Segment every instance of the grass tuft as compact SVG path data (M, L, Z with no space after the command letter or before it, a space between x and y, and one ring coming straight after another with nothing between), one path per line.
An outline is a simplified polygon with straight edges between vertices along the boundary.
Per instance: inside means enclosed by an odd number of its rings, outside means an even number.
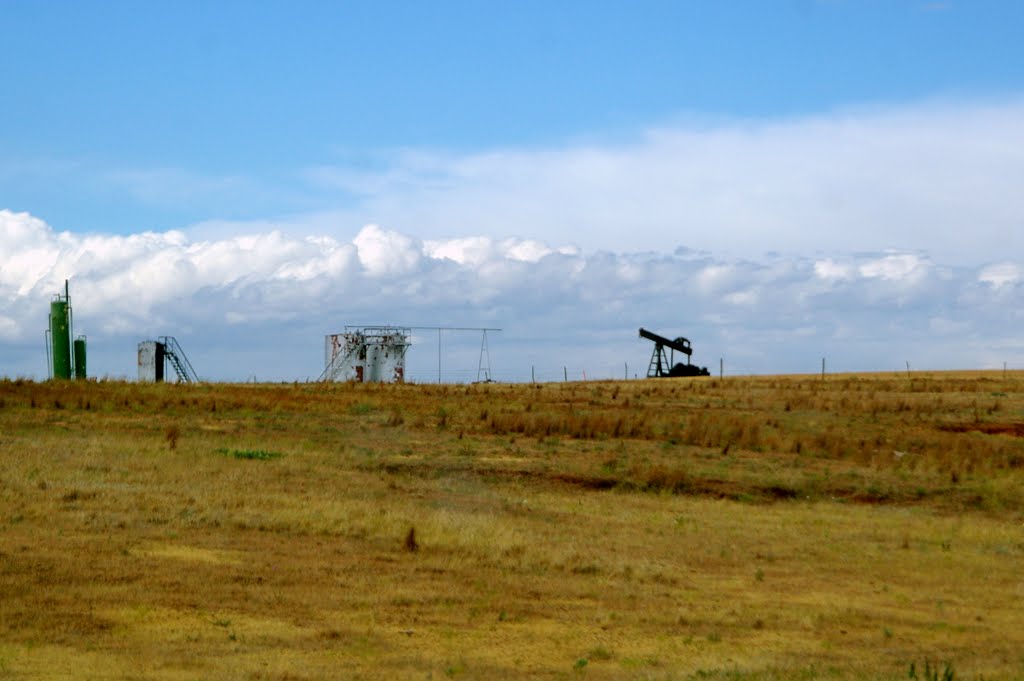
M416 537L415 527L410 527L405 537L403 544L404 549L409 552L414 552L418 551L420 547Z
M170 425L165 432L165 439L170 450L175 450L177 446L180 435L180 428L176 425Z
M237 459L266 461L281 458L283 454L273 451L254 449L222 449L217 449L217 452Z

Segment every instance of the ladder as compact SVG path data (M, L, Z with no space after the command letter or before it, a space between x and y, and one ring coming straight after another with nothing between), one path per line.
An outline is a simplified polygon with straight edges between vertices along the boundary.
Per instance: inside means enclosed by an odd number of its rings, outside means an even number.
M198 382L199 378L177 340L171 336L163 336L159 338L165 349L165 359L171 366L174 370L180 383L191 383Z
M337 376L345 369L350 360L365 344L361 336L355 342L347 341L346 344L347 350L343 352L339 352L335 354L318 379L318 382L329 382L337 380Z

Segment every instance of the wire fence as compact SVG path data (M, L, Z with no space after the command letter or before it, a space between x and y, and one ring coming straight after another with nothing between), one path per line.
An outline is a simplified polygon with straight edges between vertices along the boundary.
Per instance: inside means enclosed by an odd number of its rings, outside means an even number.
M511 370L496 369L492 370L462 369L444 369L440 372L420 370L406 372L405 381L415 383L441 383L462 384L491 381L506 383L542 383L620 380L631 380L647 377L647 364L639 365L622 364L616 365L566 365L557 366L549 365L528 367Z
M510 369L443 368L440 372L422 370L406 371L406 382L425 384L467 384L481 382L520 383L548 383L642 379L648 376L648 362L635 363L584 365L576 364L523 366ZM916 366L910 361L903 362L903 366L884 367L873 369L859 369L840 366L834 368L825 357L806 366L777 371L765 371L763 367L741 364L730 365L724 358L720 358L707 368L711 377L718 378L782 374L826 376L836 374L868 372L879 373L892 372L906 375L952 370L948 368L925 366ZM989 371L999 371L1005 376L1010 372L1019 370L1018 364L1003 362L996 366L985 367Z

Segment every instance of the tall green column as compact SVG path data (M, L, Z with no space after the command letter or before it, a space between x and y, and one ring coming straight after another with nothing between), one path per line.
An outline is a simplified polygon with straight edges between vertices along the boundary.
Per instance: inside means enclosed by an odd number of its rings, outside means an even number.
M53 378L66 380L71 379L72 373L71 342L69 325L68 304L66 300L56 300L51 302L50 321L50 326Z

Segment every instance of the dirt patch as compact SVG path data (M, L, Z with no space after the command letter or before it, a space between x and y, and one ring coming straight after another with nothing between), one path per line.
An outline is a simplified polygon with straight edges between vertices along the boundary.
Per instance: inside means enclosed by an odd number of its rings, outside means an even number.
M659 468L621 476L525 468L480 467L468 462L437 464L425 468L421 462L392 461L372 466L373 470L384 471L392 475L422 475L428 470L434 477L468 476L496 483L513 481L555 486L566 486L589 491L608 491L613 490L672 494L683 496L724 499L757 504L787 502L800 499L839 501L864 505L912 505L935 502L936 497L946 498L945 504L958 508L974 508L979 503L968 498L965 492L954 492L946 488L938 489L908 488L884 485L863 487L844 485L837 481L833 484L805 487L799 483L759 482L747 480L733 480Z
M608 477L567 474L565 473L539 474L534 472L533 477L538 478L544 478L555 481L592 490L607 490L612 489L620 484L618 480Z
M1001 435L1008 435L1016 437L1024 437L1024 422L1001 423L983 422L966 422L968 423L948 424L940 425L939 429L948 432L978 432L986 434Z
M607 475L564 472L523 468L487 468L465 464L450 464L432 467L433 474L438 476L459 475L469 475L497 481L526 481L569 486L592 491L605 491L614 489L653 492L668 492L681 495L752 501L778 501L794 499L800 496L799 490L780 485L746 485L736 481L704 477L657 469L635 477L625 476L619 478ZM423 470L423 466L408 462L388 462L376 468L391 474L414 474Z

